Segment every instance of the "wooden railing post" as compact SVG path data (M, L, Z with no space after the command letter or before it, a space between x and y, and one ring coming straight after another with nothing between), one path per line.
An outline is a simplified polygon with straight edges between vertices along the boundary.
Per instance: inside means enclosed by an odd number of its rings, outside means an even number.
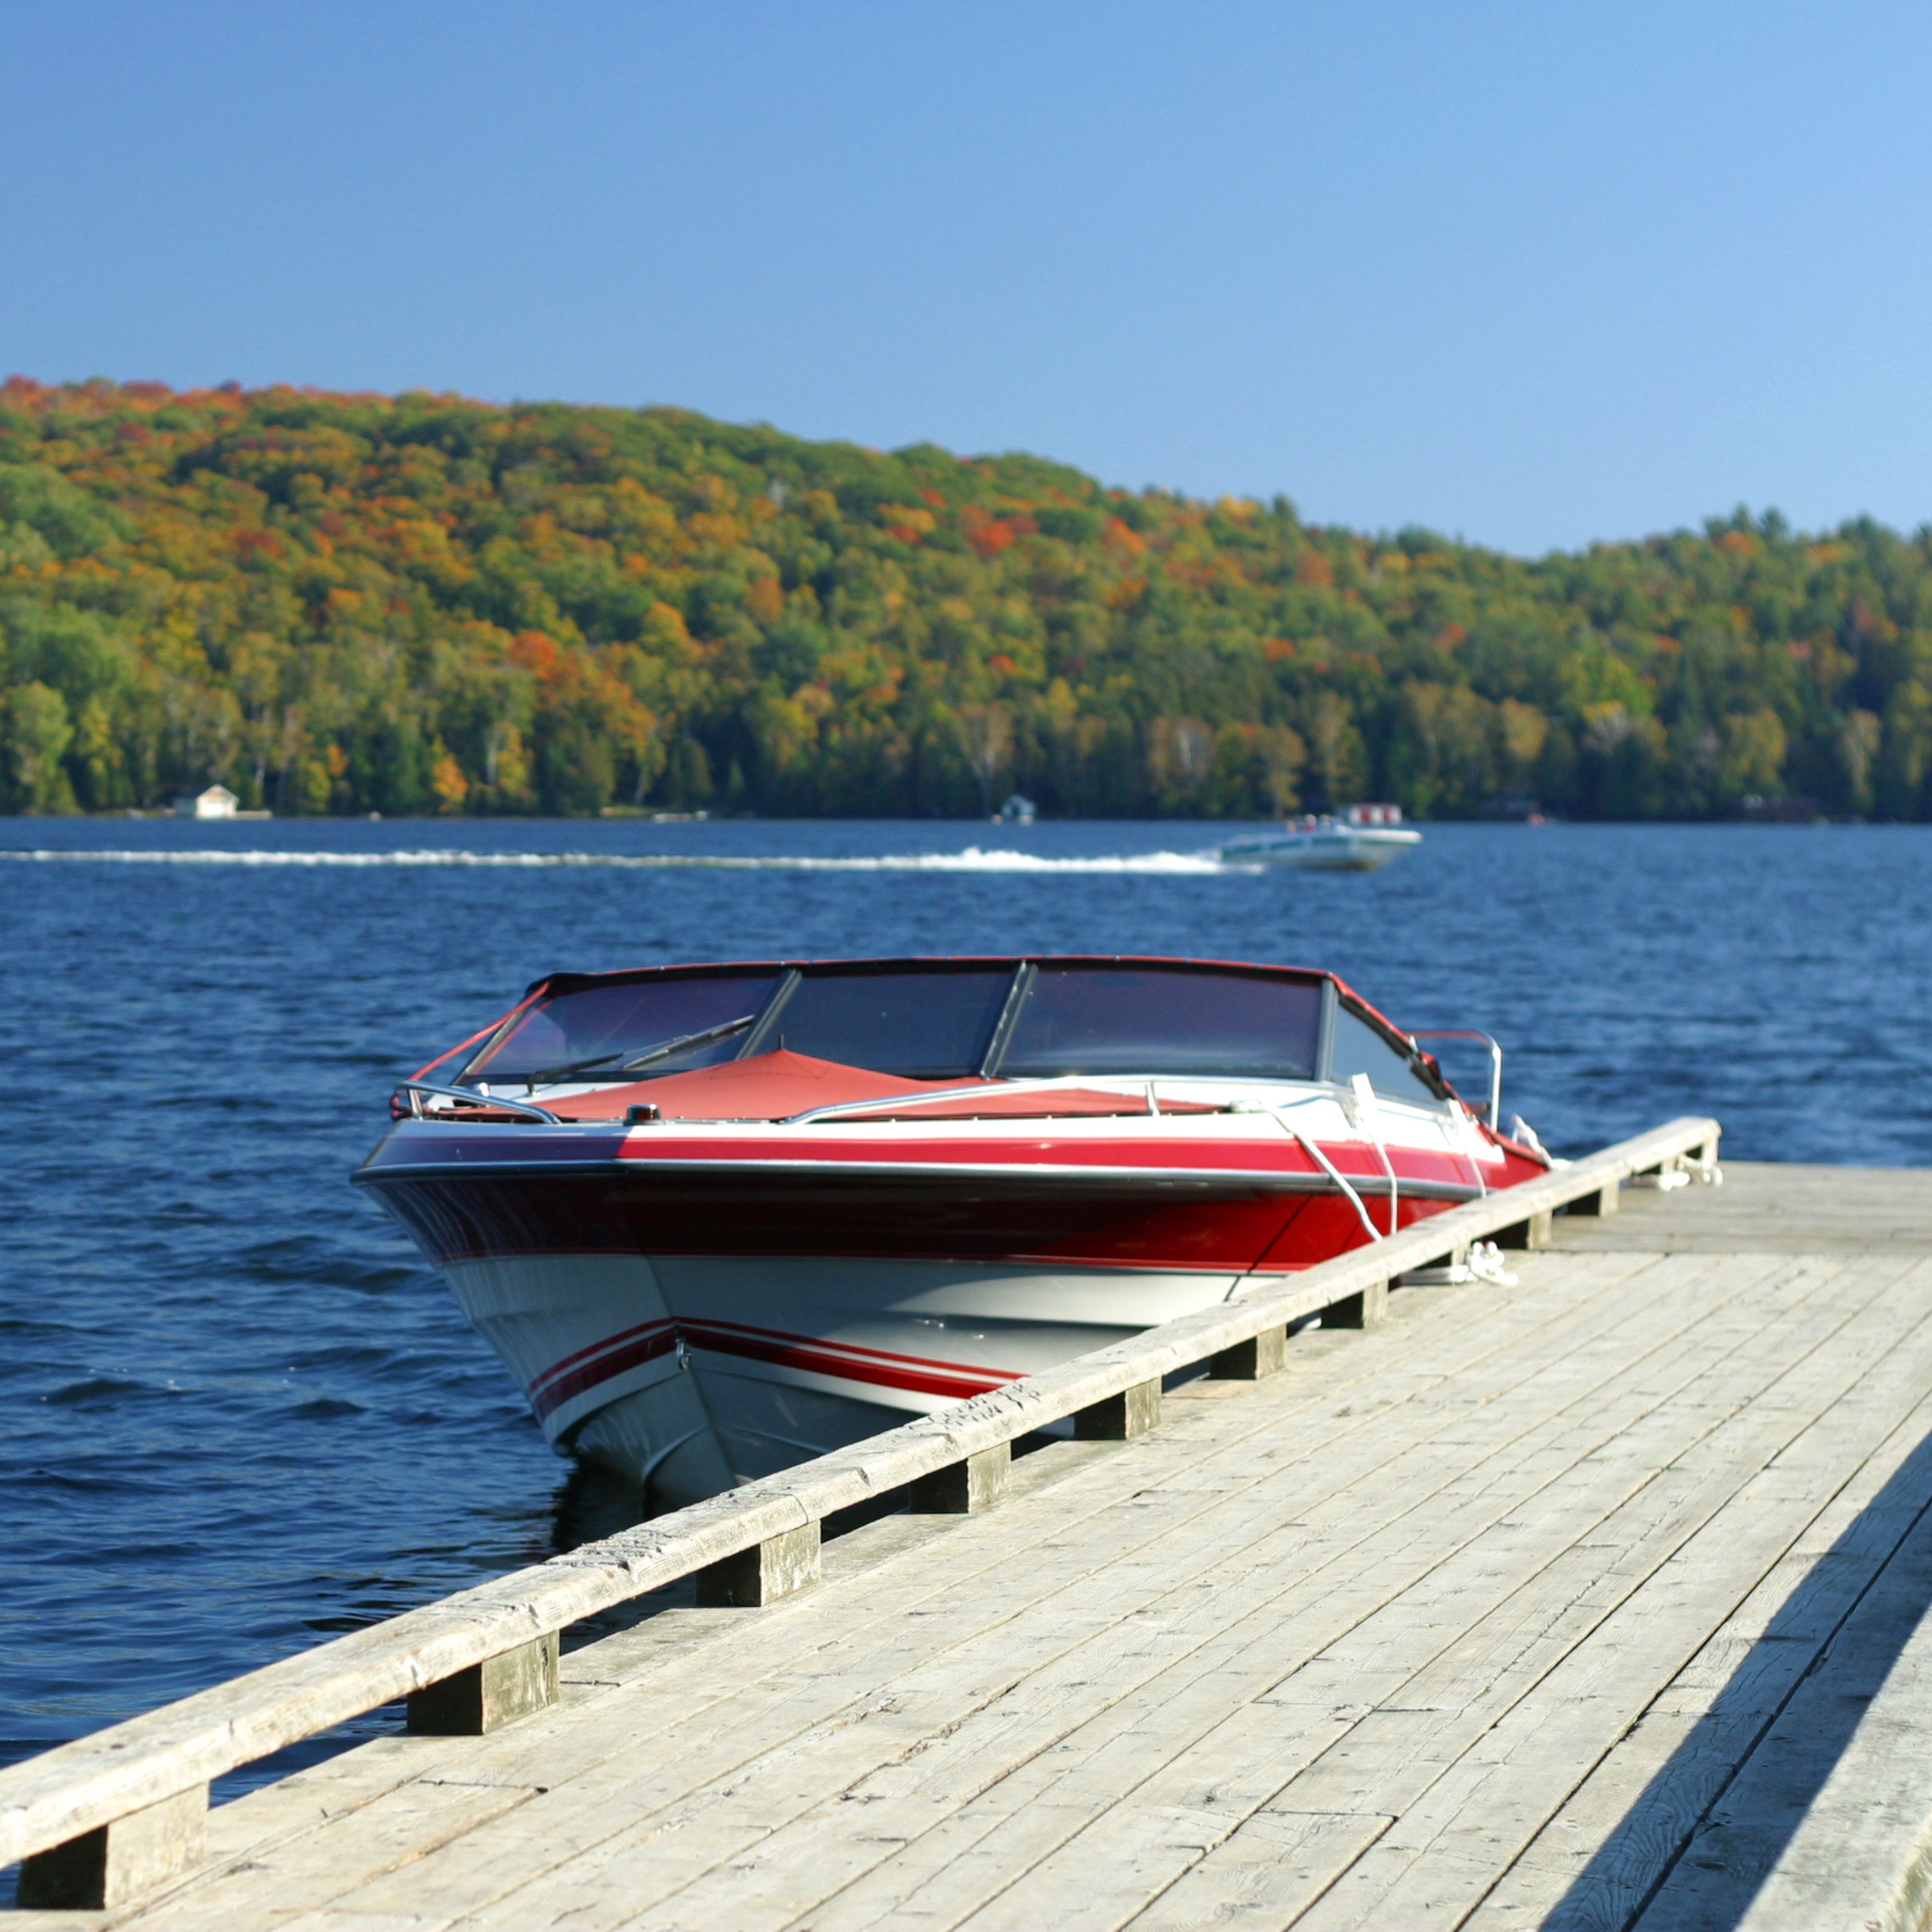
M1497 1246L1507 1250L1536 1250L1547 1247L1552 1240L1553 1216L1550 1210L1536 1213L1525 1220L1498 1228L1493 1237Z
M750 1607L764 1605L815 1584L821 1574L820 1526L815 1521L778 1534L696 1572L697 1602L700 1607Z
M976 1514L993 1507L1009 1492L1012 1461L1011 1444L1002 1442L915 1480L909 1486L909 1508L914 1514Z
M1621 1201L1621 1183L1613 1180L1608 1184L1577 1197L1568 1204L1564 1211L1570 1216L1606 1216L1616 1214Z
M16 1894L20 1907L48 1910L100 1910L130 1901L199 1865L205 1858L208 1786L202 1784L26 1858L22 1863Z
M1157 1426L1160 1418L1162 1383L1157 1379L1132 1385L1123 1391L1074 1412L1072 1418L1076 1439L1118 1441L1137 1438Z
M407 1699L406 1728L412 1732L447 1736L481 1736L557 1701L560 1693L560 1634L554 1632L462 1670L412 1694Z
M1371 1284L1360 1292L1342 1298L1320 1311L1323 1329L1364 1329L1378 1325L1387 1318L1389 1293L1389 1285L1386 1280Z
M1209 1362L1208 1375L1210 1379L1250 1381L1262 1379L1280 1372L1286 1364L1287 1330L1285 1324L1264 1330L1254 1337L1213 1356Z

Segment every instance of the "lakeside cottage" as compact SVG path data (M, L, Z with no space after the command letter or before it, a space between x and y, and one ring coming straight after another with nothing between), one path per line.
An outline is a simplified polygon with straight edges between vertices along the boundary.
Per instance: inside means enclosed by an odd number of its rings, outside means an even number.
M239 801L238 796L224 785L217 783L198 791L183 790L175 796L172 808L176 816L201 819L226 819L236 818Z

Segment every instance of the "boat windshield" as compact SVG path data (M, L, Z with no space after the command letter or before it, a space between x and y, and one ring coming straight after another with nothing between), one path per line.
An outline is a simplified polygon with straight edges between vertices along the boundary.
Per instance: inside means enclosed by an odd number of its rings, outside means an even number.
M595 986L559 994L526 1011L504 1036L485 1048L465 1067L462 1078L470 1082L631 1080L659 1073L687 1071L735 1058L780 976L775 969L754 974L671 976Z
M1375 1092L1397 1099L1430 1105L1437 1105L1437 1096L1408 1061L1373 1028L1344 1006L1336 1011L1330 1078L1337 1084L1348 1084L1357 1072L1367 1076Z
M879 971L818 971L808 973L772 1018L767 1042L802 1054L911 1078L958 1079L977 1076L1012 983L1013 968L1004 964L993 968L932 968Z
M1042 963L1028 988L997 1070L1002 1077L1160 1074L1306 1080L1314 1077L1323 996L1320 982L1227 969Z
M630 1083L779 1049L902 1078L947 1082L976 1078L1120 1075L1308 1079L1314 1077L1323 1000L1320 981L1238 968L1094 961L850 963L674 972L565 986L526 1011L470 1060L459 1078L471 1084Z

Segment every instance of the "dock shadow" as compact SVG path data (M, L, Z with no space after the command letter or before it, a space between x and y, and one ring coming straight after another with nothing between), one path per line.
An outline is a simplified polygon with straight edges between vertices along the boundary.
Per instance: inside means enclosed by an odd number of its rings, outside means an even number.
M1725 1684L1542 1922L1545 1931L1728 1932L1740 1922L1827 1780L1932 1600L1932 1438L1929 1433L1796 1586L1726 1679Z

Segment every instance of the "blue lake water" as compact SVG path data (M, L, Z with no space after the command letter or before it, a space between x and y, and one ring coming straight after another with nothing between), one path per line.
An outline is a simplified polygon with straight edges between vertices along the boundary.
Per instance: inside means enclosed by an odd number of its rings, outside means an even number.
M1914 1166L1932 1163L1932 828L1441 826L1387 872L1366 876L1228 872L1211 862L1214 828L1170 824L418 823L0 820L0 1054L7 1070L0 1195L0 1759L18 1756L553 1550L584 1526L585 1500L442 1287L346 1175L382 1132L392 1082L499 1013L541 972L694 958L1035 950L1178 953L1332 967L1405 1028L1476 1026L1508 1049L1504 1096L1559 1151L1579 1151L1687 1112L1716 1114L1732 1158Z

